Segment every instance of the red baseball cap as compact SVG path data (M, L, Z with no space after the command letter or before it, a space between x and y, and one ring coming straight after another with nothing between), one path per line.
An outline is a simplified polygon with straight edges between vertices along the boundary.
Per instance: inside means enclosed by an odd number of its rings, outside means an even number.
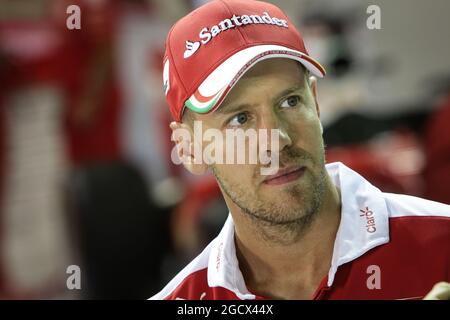
M172 115L175 120L181 122L184 107L198 113L205 113L212 112L218 108L228 93L244 73L256 63L265 59L279 57L292 59L298 61L314 75L322 78L325 74L325 70L318 62L309 56L300 34L286 15L277 7L268 3L252 0L214 0L198 8L179 20L172 28L167 37L163 71L164 91Z

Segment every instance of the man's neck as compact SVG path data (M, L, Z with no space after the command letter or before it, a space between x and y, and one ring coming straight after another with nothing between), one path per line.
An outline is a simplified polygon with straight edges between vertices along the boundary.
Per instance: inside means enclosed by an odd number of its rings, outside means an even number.
M280 244L258 236L258 226L243 214L232 214L235 221L235 235L236 251L242 273L249 289L255 293L273 298L290 299L307 299L311 297L323 278L327 274L331 264L334 243L340 220L340 198L339 191L327 177L327 185L323 202L311 223L302 232L301 236L291 243Z

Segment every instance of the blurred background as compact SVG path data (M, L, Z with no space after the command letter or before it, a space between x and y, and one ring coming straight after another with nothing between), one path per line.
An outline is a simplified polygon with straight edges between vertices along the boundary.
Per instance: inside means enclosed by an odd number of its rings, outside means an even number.
M168 125L170 119L162 91L162 59L165 37L173 22L207 0L0 0L0 299L145 299L156 293L218 233L228 212L212 176L194 177L170 161L171 140ZM327 68L328 76L319 82L319 99L329 162L340 161L353 168L384 191L414 195L450 204L450 18L450 2L443 0L428 2L417 0L273 0L296 24L305 39L306 48ZM69 30L66 25L68 5L77 4L81 10L81 29ZM381 29L370 30L367 26L368 5L379 5L381 16ZM79 266L81 271L81 289L70 290L65 283L71 274L66 272L70 265Z

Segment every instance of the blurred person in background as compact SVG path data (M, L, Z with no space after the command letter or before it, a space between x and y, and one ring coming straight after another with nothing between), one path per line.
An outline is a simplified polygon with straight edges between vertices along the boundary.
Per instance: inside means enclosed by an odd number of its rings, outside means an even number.
M62 198L62 187L69 168L64 148L64 135L60 120L63 113L63 92L59 83L60 78L58 58L63 40L57 25L52 17L50 1L1 1L0 33L0 50L2 58L2 71L1 78L2 86L0 111L3 119L1 162L2 169L0 203L1 234L0 263L3 274L3 285L0 289L0 295L5 298L37 298L41 296L56 296L63 293L65 270L70 260L71 252L67 237Z
M140 16L140 21L155 21L158 8L145 1L34 1L4 1L2 5L2 18L0 27L1 77L1 168L1 252L0 269L1 279L0 296L7 298L42 298L47 297L88 298L143 298L160 284L161 259L167 244L165 228L168 212L154 196L153 191L158 179L150 179L149 175L165 177L155 163L163 163L166 156L156 150L165 146L157 139L152 151L160 157L149 157L146 163L137 161L129 137L135 137L130 131L138 132L140 141L153 139L148 129L154 119L149 112L138 113L142 122L127 124L127 119L136 120L135 111L143 106L128 98L136 93L128 91L124 84L128 78L118 66L120 60L128 62L136 50L123 53L127 37L136 31L126 27L131 17ZM69 291L66 285L66 267L74 264L81 267L82 290ZM138 61L141 66L154 64L148 57L159 57L154 53L162 51L154 44L162 42L155 39L154 43L149 42L141 49ZM70 30L66 26L68 5L78 5L81 13L81 29ZM138 32L141 38L150 34L159 37L151 22ZM159 104L154 100L144 100L146 110ZM141 73L140 89L148 80ZM167 30L163 27L159 27L162 38ZM137 145L142 150L147 146Z

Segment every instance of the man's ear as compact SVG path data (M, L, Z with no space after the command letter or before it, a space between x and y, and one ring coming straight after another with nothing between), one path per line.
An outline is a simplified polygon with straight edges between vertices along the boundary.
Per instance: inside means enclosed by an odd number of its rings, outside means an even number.
M318 101L317 86L317 78L313 76L310 76L308 80L314 99L317 113L319 118L320 118L320 110Z
M182 123L174 121L170 123L170 128L172 129L172 133L171 140L175 142L176 151L179 159L181 160L185 168L193 174L197 175L201 175L206 173L208 167L203 158L203 151L201 145L201 141L194 141L194 133L192 129L189 125ZM196 142L200 145L197 146L197 153L194 146Z

